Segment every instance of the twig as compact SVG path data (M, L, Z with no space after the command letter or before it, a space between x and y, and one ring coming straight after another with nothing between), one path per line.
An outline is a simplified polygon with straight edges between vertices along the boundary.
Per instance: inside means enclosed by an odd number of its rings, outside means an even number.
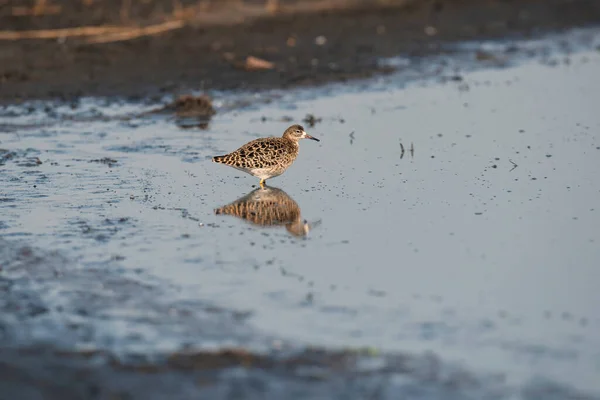
M105 26L87 26L85 27L81 27L57 29L38 30L18 31L0 31L0 40L38 39L55 39L63 37L91 36L124 31L132 29L129 27Z
M144 36L156 35L157 34L181 28L186 24L183 20L175 20L159 24L143 27L131 29L124 31L95 36L92 37L87 40L88 43L105 43L129 40Z

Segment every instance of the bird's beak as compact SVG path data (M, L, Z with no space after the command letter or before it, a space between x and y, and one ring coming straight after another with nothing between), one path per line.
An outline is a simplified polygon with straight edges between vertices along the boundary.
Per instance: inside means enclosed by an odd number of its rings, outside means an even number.
M320 140L312 136L311 136L305 132L304 133L304 137L305 139L309 139L314 140L319 142Z

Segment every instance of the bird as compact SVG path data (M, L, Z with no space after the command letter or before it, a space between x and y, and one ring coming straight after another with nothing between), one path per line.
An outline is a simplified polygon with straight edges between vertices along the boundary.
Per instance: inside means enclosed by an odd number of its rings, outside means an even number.
M311 228L311 224L301 218L301 210L297 203L286 193L282 190L271 186L267 186L258 188L229 204L223 206L214 210L216 215L231 215L247 221L252 224L262 227L272 227L285 226L286 230L294 236L301 237L306 236Z
M301 125L296 124L287 128L281 137L277 137L259 138L249 142L238 149L226 155L216 156L212 157L213 162L224 164L259 178L259 183L260 187L264 187L266 180L283 174L287 169L295 160L299 152L299 140L303 139L320 140L306 133L304 129Z

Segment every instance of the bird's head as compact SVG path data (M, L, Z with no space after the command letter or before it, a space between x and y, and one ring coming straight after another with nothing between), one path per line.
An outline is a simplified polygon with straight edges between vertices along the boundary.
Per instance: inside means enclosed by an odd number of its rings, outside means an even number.
M306 133L304 129L301 125L295 125L288 127L282 136L297 142L301 139L311 139L316 141L320 141L320 140Z

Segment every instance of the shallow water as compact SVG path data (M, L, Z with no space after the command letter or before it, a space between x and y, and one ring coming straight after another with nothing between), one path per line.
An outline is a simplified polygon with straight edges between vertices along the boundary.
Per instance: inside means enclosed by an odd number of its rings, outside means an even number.
M472 371L504 374L509 384L519 386L540 377L600 396L600 296L598 290L600 255L600 117L596 109L600 101L600 53L594 49L559 55L557 64L535 60L505 69L484 69L461 73L461 79L402 81L391 77L358 91L337 86L306 96L307 91L287 92L275 101L217 114L206 130L182 129L170 119L145 117L89 123L66 121L46 127L12 130L0 136L0 170L0 237L62 252L82 268L105 269L143 281L149 279L173 289L162 302L200 301L238 312L259 337L266 336L291 343L333 348L366 346L383 352L434 353L449 363L458 363ZM154 329L154 323L142 324L135 305L123 312L115 302L93 328L103 331L87 344L122 351L171 351L185 345L208 348L234 344L256 346L244 325L241 333L192 335L186 331ZM293 121L298 122L309 113L323 119L307 131L322 142L302 141L299 159L284 175L267 182L273 189L255 191L256 178L210 162L210 156L227 152L256 137L279 135ZM53 306L60 304L65 294L59 290L44 295ZM251 210L251 222L229 214L240 209ZM242 206L221 208L240 199ZM594 40L600 43L598 31L591 30Z

